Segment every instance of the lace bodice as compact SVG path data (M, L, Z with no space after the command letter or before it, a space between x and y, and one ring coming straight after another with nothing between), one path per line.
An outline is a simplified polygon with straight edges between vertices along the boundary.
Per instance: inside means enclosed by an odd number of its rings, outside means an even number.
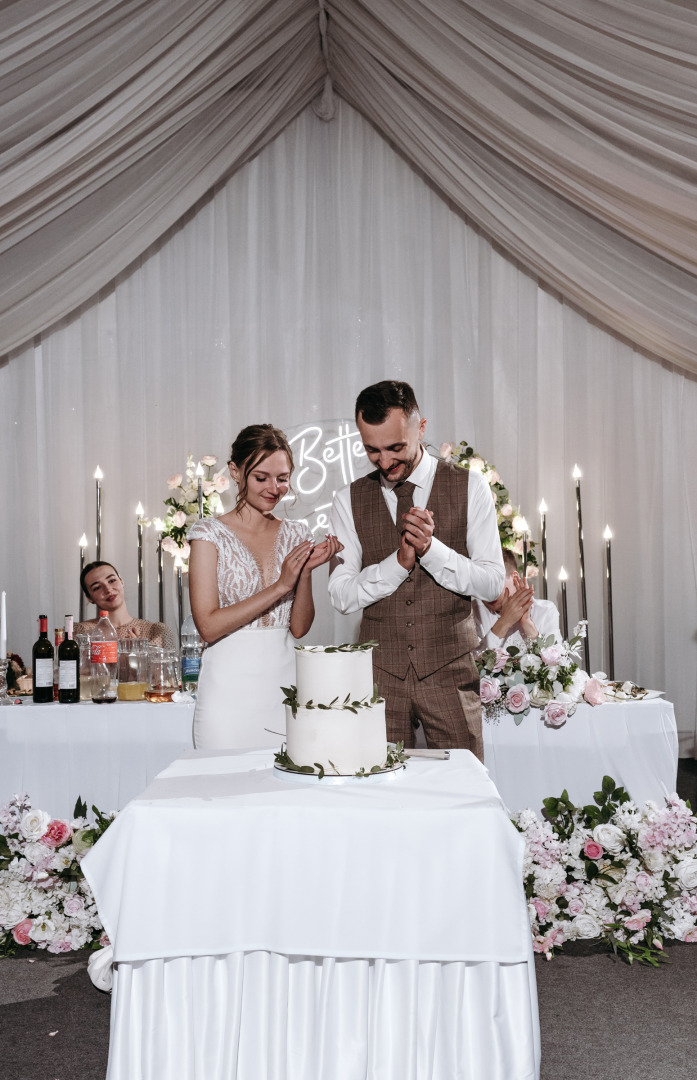
M187 540L205 540L216 545L217 553L217 577L220 607L226 607L255 595L278 579L283 561L291 550L305 540L312 539L311 533L304 523L281 519L271 559L265 565L260 565L255 556L234 531L217 518L207 518L196 522L190 529L187 536ZM294 594L290 592L259 617L251 621L247 626L253 628L265 627L288 628Z

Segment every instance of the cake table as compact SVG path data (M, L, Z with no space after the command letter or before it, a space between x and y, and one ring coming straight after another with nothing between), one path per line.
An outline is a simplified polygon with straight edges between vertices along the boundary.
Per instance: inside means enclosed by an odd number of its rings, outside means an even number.
M127 806L82 863L113 946L115 964L108 1080L431 1080L534 1080L539 1074L539 1030L530 930L521 877L523 846L486 771L468 751L453 751L449 761L413 760L399 773L329 785L310 777L306 783L277 774L269 751L188 751Z

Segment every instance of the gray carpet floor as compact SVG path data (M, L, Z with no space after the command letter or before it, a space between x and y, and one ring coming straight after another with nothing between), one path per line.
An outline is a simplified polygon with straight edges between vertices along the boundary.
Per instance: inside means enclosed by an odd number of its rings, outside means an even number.
M577 943L551 961L536 958L542 1045L542 1080L695 1080L697 1074L697 945L674 944L666 950L670 961L657 970L625 963L584 943ZM26 955L0 960L0 1080L103 1080L106 1070L109 1030L110 996L95 990L86 973L87 954L56 956L35 952L30 963ZM697 761L680 761L678 790L697 807Z

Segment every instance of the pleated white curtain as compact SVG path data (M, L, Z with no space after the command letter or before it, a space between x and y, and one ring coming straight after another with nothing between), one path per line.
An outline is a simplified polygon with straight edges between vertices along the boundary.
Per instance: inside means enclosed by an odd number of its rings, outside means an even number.
M641 354L589 321L531 278L455 213L353 109L341 103L335 121L326 124L309 109L109 288L32 347L19 351L0 367L0 494L5 542L0 549L0 587L8 590L9 646L28 656L39 609L56 624L77 607L78 537L86 530L94 557L94 468L104 470L104 557L114 561L126 579L129 607L136 612L136 504L141 499L150 517L161 513L168 475L181 470L187 453L227 455L231 438L246 422L271 421L284 427L350 415L359 389L383 377L403 378L415 385L433 444L465 437L499 469L532 524L541 497L547 501L551 592L562 562L570 572L570 619L578 617L573 464L582 468L592 668L605 666L603 529L608 522L613 530L616 674L665 690L676 706L684 754L693 752L697 696L697 492L691 465L697 458L697 380ZM156 614L154 538L147 534L146 616ZM336 632L324 597L313 638L324 642ZM169 580L166 616L174 624L173 591Z

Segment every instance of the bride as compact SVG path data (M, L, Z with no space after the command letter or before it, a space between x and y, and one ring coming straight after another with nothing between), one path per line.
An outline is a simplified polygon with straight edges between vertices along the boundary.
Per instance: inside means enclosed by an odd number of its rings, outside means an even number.
M293 464L292 451L284 434L268 423L243 428L232 445L229 468L238 490L236 508L221 517L201 519L187 533L190 543L189 578L191 609L199 634L209 645L203 655L194 720L194 743L197 748L277 747L285 727L282 687L295 683L294 640L308 633L314 617L311 572L332 558L342 547L333 536L316 545L306 524L277 518L271 513L289 490Z

